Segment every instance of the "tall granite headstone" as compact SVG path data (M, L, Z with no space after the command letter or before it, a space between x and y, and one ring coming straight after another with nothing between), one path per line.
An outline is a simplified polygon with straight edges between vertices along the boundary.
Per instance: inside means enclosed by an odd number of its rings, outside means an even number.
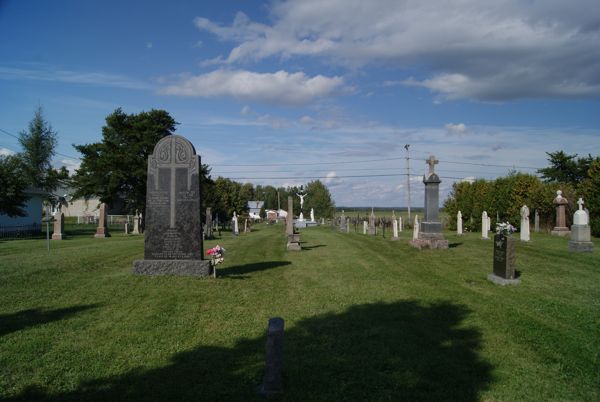
M205 238L207 239L212 239L213 237L213 228L212 211L211 207L206 207L205 220L204 230Z
M589 223L589 215L583 208L584 203L582 198L579 198L578 202L579 208L575 213L573 219L573 224L571 227L571 238L568 246L570 251L581 252L592 252L593 248L593 244L591 241L591 231Z
M159 140L148 160L148 176L147 183L144 260L134 261L134 273L152 275L209 276L211 269L210 261L203 259L202 227L200 213L201 202L199 185L200 159L191 143L186 139L177 135L171 135Z
M342 215L341 213L339 229L342 232L346 232L346 225L347 223L345 215L344 210L342 210Z
M557 195L553 201L556 206L556 225L551 232L552 235L563 236L570 234L569 229L566 224L566 205L568 205L568 200L562 196L562 191L558 190L556 193Z
M457 235L463 235L462 218L462 214L460 210L459 210L457 214Z
M235 236L238 236L239 234L239 224L237 215L235 211L234 211L231 223L232 234Z
M287 251L301 251L300 240L300 235L294 232L293 209L293 200L292 196L288 196L288 211L286 219L286 234L288 239L287 246Z
M540 219L539 214L537 209L535 210L534 221L534 230L537 234L540 230Z
M64 238L64 214L59 210L56 214L54 224L52 238L52 240L63 240Z
M134 214L133 223L133 229L131 233L136 235L140 234L140 222L141 218L137 211L136 212L135 216Z
M402 221L402 217L400 215L398 218L398 226L399 232L402 232L403 225Z
M398 221L395 219L392 220L392 224L393 234L391 240L399 240L398 231Z
M489 220L488 215L486 211L483 211L482 216L482 239L489 239L488 235L489 227Z
M376 228L375 217L373 209L373 207L370 215L369 217L368 234L369 235L376 235Z
M520 227L520 240L522 241L526 241L526 242L530 241L530 229L529 214L529 210L527 206L523 205L520 211L521 218Z
M413 229L413 238L412 236L413 241L418 240L419 236L419 224L418 215L415 215Z
M439 185L441 181L439 177L434 170L435 164L439 163L432 154L425 162L429 165L429 171L423 177L423 182L425 186L424 205L424 216L423 220L420 224L418 239L411 241L411 245L418 248L444 249L448 249L448 242L444 237L442 233L442 225L439 216Z
M110 237L110 234L108 230L107 220L106 205L105 203L101 203L99 209L99 217L98 224L94 238L101 238Z

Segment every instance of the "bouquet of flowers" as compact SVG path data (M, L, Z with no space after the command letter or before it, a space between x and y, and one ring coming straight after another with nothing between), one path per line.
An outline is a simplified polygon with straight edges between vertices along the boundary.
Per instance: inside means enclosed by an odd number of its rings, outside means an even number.
M214 246L216 247L211 248L206 251L206 254L211 256L212 258L212 262L213 266L218 264L224 261L225 249L222 247L218 245Z
M496 226L496 232L497 234L501 234L507 236L515 232L516 232L516 228L513 226L507 221L508 222L501 223L497 223Z

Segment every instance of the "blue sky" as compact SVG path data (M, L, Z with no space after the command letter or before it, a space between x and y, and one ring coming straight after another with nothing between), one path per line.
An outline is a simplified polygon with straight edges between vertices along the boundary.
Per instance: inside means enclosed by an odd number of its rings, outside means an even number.
M600 9L595 1L502 1L492 3L468 0L439 2L403 1L314 0L269 2L247 1L169 1L0 1L0 130L0 153L19 151L17 140L6 133L16 134L26 128L39 104L60 138L55 164L76 168L78 155L71 145L100 141L105 117L119 107L129 114L158 107L167 110L180 124L176 132L190 139L204 162L212 166L214 174L259 184L298 185L320 176L327 183L338 206L399 206L407 203L405 144L410 144L412 205L421 206L426 157L432 152L438 159L443 199L454 181L474 177L493 178L504 175L512 168L532 173L546 165L546 152L562 149L569 153L600 155Z

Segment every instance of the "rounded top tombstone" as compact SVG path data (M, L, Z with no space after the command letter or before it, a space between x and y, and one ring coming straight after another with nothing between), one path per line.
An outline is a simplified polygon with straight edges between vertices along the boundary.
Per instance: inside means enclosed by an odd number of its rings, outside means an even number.
M563 205L568 203L568 200L562 196L562 191L558 189L556 193L557 195L554 200L554 203L558 205Z

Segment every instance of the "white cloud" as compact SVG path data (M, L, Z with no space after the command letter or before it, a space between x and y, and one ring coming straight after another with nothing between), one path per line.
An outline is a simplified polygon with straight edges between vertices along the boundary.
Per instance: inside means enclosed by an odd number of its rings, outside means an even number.
M246 105L240 110L240 114L243 116L247 116L251 114L252 113L252 109L248 106Z
M444 126L448 134L453 135L463 135L467 133L467 128L465 124L461 123L457 124L449 123Z
M8 156L13 155L17 152L15 152L11 150L6 148L0 147L0 156Z
M600 55L597 44L600 40L597 0L551 1L526 2L513 0L492 3L475 0L458 0L441 3L416 0L377 0L366 2L362 0L290 0L272 3L269 24L253 22L244 13L238 13L230 26L199 17L194 20L196 26L234 44L233 49L220 61L232 64L277 57L281 59L304 56L318 57L327 63L334 63L354 68L373 63L401 69L417 66L431 72L426 76L407 80L404 76L386 81L383 86L392 86L401 83L425 87L441 95L441 100L469 98L487 101L502 101L523 98L583 98L600 96L600 78L595 67L600 64Z
M327 184L329 184L333 182L337 177L337 173L335 171L331 171L327 173L325 178L324 181Z
M153 43L151 42L147 42L146 44L146 48L149 49L153 48Z
M274 73L260 73L242 70L230 70L221 69L208 73L195 76L184 76L179 82L162 88L160 92L167 95L193 96L204 97L231 97L244 100L275 104L296 105L302 105L307 104L316 99L337 95L345 91L343 78L337 76L329 77L318 75L310 78L302 72L290 73L282 70Z
M79 169L81 165L81 161L80 160L68 159L61 159L57 164L58 166L56 167L60 167L65 166L71 175L75 173L75 171Z
M75 71L58 69L48 66L38 64L37 69L29 68L7 67L0 66L0 79L9 80L28 80L47 81L64 82L68 83L112 87L131 89L149 89L152 87L148 83L125 76L99 72L79 72Z

